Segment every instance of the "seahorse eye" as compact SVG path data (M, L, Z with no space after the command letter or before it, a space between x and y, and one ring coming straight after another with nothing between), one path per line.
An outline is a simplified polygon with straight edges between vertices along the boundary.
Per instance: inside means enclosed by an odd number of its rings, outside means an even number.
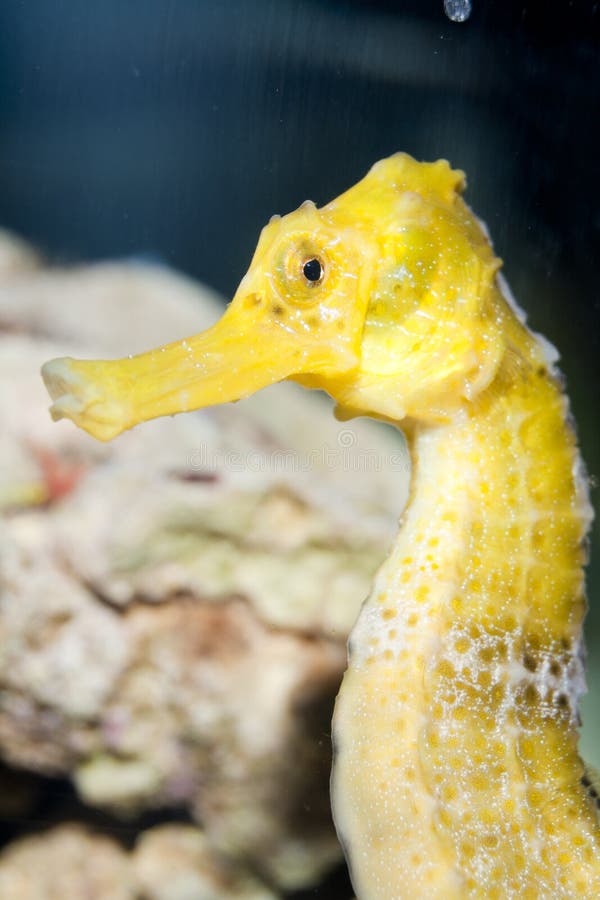
M302 268L302 272L305 279L312 285L316 285L322 282L324 275L324 265L318 257L312 257L304 261Z
M321 286L327 282L328 288L333 287L336 281L336 271L335 260L331 258L323 240L311 234L297 234L277 248L274 258L272 285L283 302L304 306L309 306L321 301Z

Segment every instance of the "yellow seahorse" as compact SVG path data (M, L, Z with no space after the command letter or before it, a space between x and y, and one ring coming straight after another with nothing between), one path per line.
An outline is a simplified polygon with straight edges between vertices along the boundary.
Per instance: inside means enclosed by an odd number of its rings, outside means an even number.
M335 708L332 798L336 824L360 900L415 898L600 898L600 828L577 749L578 700L585 687L582 661L585 537L591 517L585 480L552 347L529 330L503 282L485 229L460 197L465 177L442 160L428 165L399 153L376 164L362 181L322 209L309 202L283 218L275 217L263 231L249 270L221 320L203 334L133 358L115 361L52 360L43 369L55 419L66 416L100 439L106 440L145 419L238 399L274 382L287 378L332 394L342 417L365 414L402 425L408 438L413 466L410 498L395 547L380 571L349 640L349 664Z

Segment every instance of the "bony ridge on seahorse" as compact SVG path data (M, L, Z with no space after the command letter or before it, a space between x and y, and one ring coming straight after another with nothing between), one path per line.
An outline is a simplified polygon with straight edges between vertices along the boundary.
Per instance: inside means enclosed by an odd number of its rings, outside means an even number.
M134 358L114 361L53 360L43 368L55 418L66 416L103 441L145 419L238 399L284 378L330 393L343 417L365 414L401 424L407 434L413 465L410 497L394 549L380 570L351 635L348 666L334 712L333 812L359 900L414 898L600 898L600 828L577 751L578 700L585 687L582 663L585 536L591 517L584 477L551 347L530 331L497 275L499 265L482 226L460 197L465 178L443 161L425 165L399 153L376 164L362 181L319 211L311 202L265 226L249 270L221 320L205 333Z

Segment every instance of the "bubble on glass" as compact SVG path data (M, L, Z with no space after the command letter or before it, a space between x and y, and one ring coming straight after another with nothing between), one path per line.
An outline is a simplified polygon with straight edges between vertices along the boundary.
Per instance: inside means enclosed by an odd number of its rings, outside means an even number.
M449 19L454 22L460 23L466 21L470 16L472 7L471 0L444 0L444 10Z

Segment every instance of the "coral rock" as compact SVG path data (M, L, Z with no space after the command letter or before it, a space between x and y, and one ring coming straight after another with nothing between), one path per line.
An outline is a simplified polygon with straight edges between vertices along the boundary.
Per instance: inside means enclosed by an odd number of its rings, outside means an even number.
M70 777L86 803L129 818L154 807L191 811L213 845L288 889L312 884L342 856L331 823L328 793L331 709L345 663L345 641L406 497L407 465L399 439L367 422L332 423L328 404L289 384L229 408L149 423L103 446L66 423L51 424L38 369L43 359L61 354L118 356L125 342L136 349L204 327L219 314L214 297L190 282L157 268L127 265L96 266L68 271L26 268L26 250L0 279L0 379L11 388L0 394L0 414L5 425L0 452L0 753L11 764L31 771ZM60 897L85 895L65 889ZM129 896L124 885L113 898Z

